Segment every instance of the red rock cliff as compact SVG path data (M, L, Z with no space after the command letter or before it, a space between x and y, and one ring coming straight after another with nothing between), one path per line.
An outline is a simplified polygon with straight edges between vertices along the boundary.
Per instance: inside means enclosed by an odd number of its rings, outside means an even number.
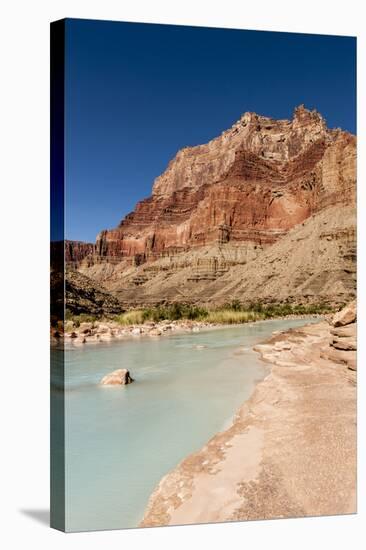
M134 211L123 219L116 229L102 231L98 236L95 247L95 257L113 260L128 258L136 264L164 255L214 242L249 241L261 244L270 244L317 211L338 203L353 204L355 200L356 158L356 137L342 130L329 130L320 114L300 106L296 109L292 120L276 120L247 112L228 130L206 144L182 149L169 164L165 172L155 180L151 197L138 203Z
M95 245L91 243L87 243L79 241L74 241L66 240L64 244L65 248L65 262L72 267L77 268L82 260L86 257L94 254Z

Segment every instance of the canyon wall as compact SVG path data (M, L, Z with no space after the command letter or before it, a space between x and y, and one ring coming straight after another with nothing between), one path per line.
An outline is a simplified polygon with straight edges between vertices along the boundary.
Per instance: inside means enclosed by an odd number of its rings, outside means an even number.
M300 293L302 298L313 295L306 290L304 271L319 280L317 292L321 293L323 281L328 290L340 279L342 300L352 298L355 291L355 212L356 190L356 137L337 128L330 130L319 113L301 106L294 110L293 120L277 120L247 112L228 130L206 144L182 149L169 164L164 173L155 180L151 197L139 202L134 211L125 217L115 229L101 231L94 244L66 242L66 263L101 283L126 303L184 299L196 301L215 296L215 301L222 301L230 295L241 297L247 293L254 298L255 293L270 301L274 299L281 284L273 274L270 293L258 285L258 269L262 270L265 280L270 270L261 257L267 249L282 254L281 245L274 247L276 243L287 243L282 251L290 258L288 266L278 257L278 266L291 272L291 253L297 258L295 280L284 283L280 299ZM306 222L308 239L313 247L311 251L306 248L306 267L297 256L297 246L286 236ZM339 224L323 238L326 222L335 215ZM311 238L312 232L326 245L319 262L316 253L319 245ZM247 271L246 265L252 269L252 282L245 283Z
M67 265L75 269L77 269L82 261L87 257L93 257L95 250L95 245L92 243L87 243L80 241L76 241L66 240L64 244L65 244L65 261Z
M95 250L82 249L79 242L71 254L79 262L80 252L113 261L128 258L135 265L158 258L163 254L171 254L216 242L239 241L251 241L260 244L272 244L293 227L326 206L354 202L356 137L340 130L329 130L320 114L300 106L296 109L292 120L276 120L246 112L233 127L207 144L182 149L170 163L165 172L154 181L152 196L138 203L134 211L125 217L115 229L101 231L96 240Z

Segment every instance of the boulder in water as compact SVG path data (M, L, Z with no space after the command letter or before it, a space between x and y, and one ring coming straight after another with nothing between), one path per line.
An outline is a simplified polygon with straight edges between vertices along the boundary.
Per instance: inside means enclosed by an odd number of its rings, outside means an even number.
M118 369L108 374L102 378L101 383L103 385L126 385L131 383L134 381L130 375L129 371L126 369Z

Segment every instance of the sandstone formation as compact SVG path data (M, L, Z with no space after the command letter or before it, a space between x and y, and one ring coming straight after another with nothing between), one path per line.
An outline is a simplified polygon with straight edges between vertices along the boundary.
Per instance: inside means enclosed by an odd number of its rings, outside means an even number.
M164 300L219 305L236 299L244 303L258 302L269 303L286 301L300 303L328 302L333 305L340 305L354 298L356 284L354 208L337 206L318 213L289 231L286 236L256 254L254 249L250 253L239 246L231 246L229 242L225 247L213 246L204 247L172 257L165 257L137 268L122 269L118 266L96 265L82 270L94 279L101 280L104 286L114 293L125 306L131 305L135 306L158 303Z
M126 385L131 383L134 381L131 377L129 371L126 369L118 369L107 375L102 378L101 383L103 385Z
M357 317L356 302L357 301L353 301L345 307L340 311L335 314L332 320L333 327L338 327L348 325L355 322Z
M330 331L329 347L324 350L322 356L337 363L346 365L350 370L357 371L357 317L356 302L353 301L334 315L331 322L333 327Z
M84 259L85 257L93 255L95 250L95 245L92 243L87 243L79 241L75 241L65 240L65 261L68 266L76 269Z
M296 109L292 120L277 120L247 112L228 130L206 144L182 149L154 182L152 196L138 203L134 212L126 216L115 229L101 231L94 245L67 242L68 265L100 283L127 305L149 304L164 301L223 302L234 297L243 302L293 300L303 302L321 299L339 304L355 297L355 225L356 137L339 129L328 129L322 115L301 106Z

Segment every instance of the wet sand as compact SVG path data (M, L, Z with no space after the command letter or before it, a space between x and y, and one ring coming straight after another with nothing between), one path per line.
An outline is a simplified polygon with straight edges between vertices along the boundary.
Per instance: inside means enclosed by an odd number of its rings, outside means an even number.
M271 368L270 374L256 387L252 396L239 410L229 429L216 435L198 452L189 456L162 479L150 498L141 526L151 526L325 515L356 513L356 374L345 365L334 363L326 357L330 339L330 327L327 320L319 323L273 335L266 343L254 347Z

